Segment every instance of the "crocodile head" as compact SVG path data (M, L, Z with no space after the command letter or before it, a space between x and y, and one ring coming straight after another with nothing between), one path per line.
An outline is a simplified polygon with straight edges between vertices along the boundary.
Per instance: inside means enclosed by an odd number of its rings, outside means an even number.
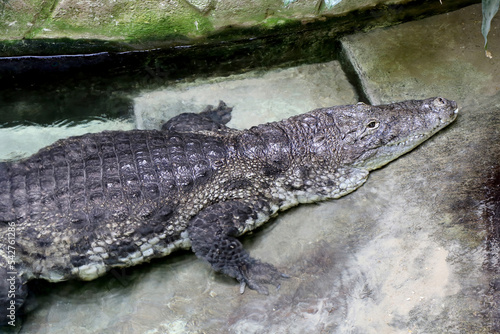
M422 100L413 100L385 105L371 106L361 103L350 108L339 106L340 110L332 109L327 111L335 121L336 126L340 133L341 144L337 148L341 164L367 170L377 169L413 149L456 119L458 109L456 103L439 97Z

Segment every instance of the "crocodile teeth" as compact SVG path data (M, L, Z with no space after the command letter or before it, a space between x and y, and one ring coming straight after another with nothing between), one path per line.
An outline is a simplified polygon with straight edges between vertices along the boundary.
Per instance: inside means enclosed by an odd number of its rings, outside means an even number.
M392 145L397 146L405 146L409 143L419 139L425 136L423 135L419 134L421 135L416 135L409 138L404 141L400 142L393 143Z

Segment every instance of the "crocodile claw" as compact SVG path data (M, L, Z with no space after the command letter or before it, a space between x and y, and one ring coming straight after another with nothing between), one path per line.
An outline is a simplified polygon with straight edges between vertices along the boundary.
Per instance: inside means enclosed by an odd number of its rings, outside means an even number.
M258 260L251 259L248 263L244 264L240 268L241 277L237 278L240 282L240 293L244 293L245 287L247 286L251 289L256 291L261 294L268 295L269 293L268 288L264 285L270 284L275 286L277 290L280 288L281 284L278 280L285 278L291 277L280 272L271 264L262 262Z

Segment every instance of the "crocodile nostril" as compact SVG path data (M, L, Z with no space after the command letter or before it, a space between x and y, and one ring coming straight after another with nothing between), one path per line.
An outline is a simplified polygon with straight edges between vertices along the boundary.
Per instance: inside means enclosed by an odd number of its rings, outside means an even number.
M447 101L446 99L439 97L438 97L434 99L433 104L436 107L442 107L446 105Z

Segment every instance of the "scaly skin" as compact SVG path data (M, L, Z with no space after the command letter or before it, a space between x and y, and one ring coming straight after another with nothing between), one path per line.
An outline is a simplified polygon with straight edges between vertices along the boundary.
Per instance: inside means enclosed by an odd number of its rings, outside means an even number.
M222 104L216 109L207 109L199 114L182 114L167 122L160 131L148 130L120 131L91 134L61 140L22 161L0 164L0 313L3 324L10 320L8 307L13 303L18 311L27 296L26 282L34 278L56 282L71 279L92 280L117 267L127 267L166 255L179 248L191 248L198 257L209 262L214 269L237 279L243 290L245 286L267 294L266 284L278 285L283 275L274 266L252 258L242 247L236 237L259 226L280 211L298 204L340 197L355 190L366 181L369 171L380 167L412 149L454 120L457 110L456 103L440 98L419 101L410 101L380 106L360 104L319 109L278 122L265 124L242 131L226 128L231 109Z

